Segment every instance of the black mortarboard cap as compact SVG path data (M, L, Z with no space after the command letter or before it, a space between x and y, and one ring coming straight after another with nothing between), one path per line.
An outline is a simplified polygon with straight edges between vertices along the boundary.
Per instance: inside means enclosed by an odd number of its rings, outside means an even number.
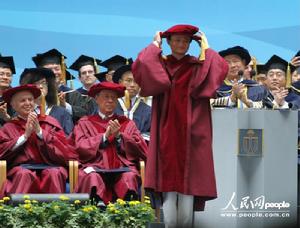
M265 67L266 71L268 71L272 69L279 69L285 72L286 72L288 66L288 62L280 57L276 55L274 55L265 63Z
M9 68L11 69L13 75L14 74L17 72L15 72L15 68L14 61L12 56L1 56L0 54L0 67Z
M132 58L128 59L128 64L126 65L124 65L118 68L114 73L112 78L113 82L118 84L119 82L119 81L124 73L128 71L131 71L131 66L133 62Z
M113 70L117 70L120 66L127 65L125 64L129 61L124 57L119 55L116 55L106 60L99 64L102 66L106 67L109 70L107 71Z
M37 67L41 67L47 64L61 64L62 55L63 56L65 60L67 57L65 56L60 52L56 49L52 49L44 53L37 54L36 56L32 57L33 62L34 62Z
M300 49L295 55L294 57L296 57L300 56Z
M257 66L257 70L256 74L265 74L266 72L265 65L263 64L257 64L256 68Z
M236 46L220 51L219 54L223 57L224 57L228 55L236 55L240 57L241 59L245 60L246 65L248 65L250 63L251 59L251 57L247 49L244 48L240 46Z
M90 57L85 55L81 55L69 68L74 70L79 71L79 69L83 66L87 65L91 65L95 67L96 67L95 64L95 60L97 65L99 65L101 62L101 60L93 58L94 57Z
M75 78L67 69L66 72L66 81L71 80L71 79L74 80Z
M106 75L108 72L109 71L104 71L106 72L97 73L94 75L98 80L98 81L102 82L106 81Z

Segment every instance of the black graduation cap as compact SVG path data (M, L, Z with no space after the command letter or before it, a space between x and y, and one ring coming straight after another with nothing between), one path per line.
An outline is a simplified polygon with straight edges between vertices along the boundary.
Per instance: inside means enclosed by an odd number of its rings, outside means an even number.
M106 60L99 64L102 66L106 67L109 70L107 71L113 70L117 70L120 66L125 65L128 63L127 57L126 59L125 57L118 55L116 55Z
M265 65L263 64L257 64L256 68L257 66L257 73L256 71L257 76L259 74L266 74L267 70L265 69Z
M74 70L79 71L79 69L83 66L87 65L91 65L95 67L96 68L102 61L98 59L84 55L81 55L69 68Z
M251 59L251 57L247 49L244 48L240 46L236 46L220 51L219 54L223 57L224 57L228 55L236 55L240 57L241 59L245 60L246 65L248 65L250 63Z
M37 67L41 67L47 64L61 64L62 60L62 56L63 56L65 60L67 57L65 56L60 52L56 49L52 49L48 51L43 53L37 54L36 56L32 57L33 62L34 62Z
M294 57L296 57L300 56L300 49L295 55Z
M118 84L119 82L119 81L124 73L128 71L131 71L131 66L133 62L132 58L131 58L129 59L128 60L128 64L122 66L117 69L114 73L112 78L113 82Z
M0 54L0 67L6 68L10 68L12 72L12 74L13 74L17 73L15 72L15 68L14 61L12 56L1 56Z
M72 80L76 79L67 69L66 72L66 81L71 80L72 78Z
M276 55L274 55L265 63L265 67L266 71L268 71L272 69L279 69L285 72L287 71L287 68L289 64L287 61Z
M124 57L119 55L116 55L100 63L99 65L102 66L106 67L108 69L107 71L96 74L95 75L100 82L106 81L106 74L110 71L115 71L120 67L124 65L129 64L129 60L128 59Z

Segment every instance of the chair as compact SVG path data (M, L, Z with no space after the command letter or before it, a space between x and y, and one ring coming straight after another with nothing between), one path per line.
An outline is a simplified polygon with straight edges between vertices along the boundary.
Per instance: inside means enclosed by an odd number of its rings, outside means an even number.
M74 193L74 189L77 183L78 179L78 161L69 161L69 183L66 184L69 184L70 193ZM0 160L0 189L2 188L7 176L7 162L4 160Z

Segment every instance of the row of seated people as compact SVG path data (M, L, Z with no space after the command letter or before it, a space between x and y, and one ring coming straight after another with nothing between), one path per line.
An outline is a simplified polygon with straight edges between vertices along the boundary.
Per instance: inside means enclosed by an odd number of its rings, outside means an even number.
M77 123L69 137L67 137L57 120L47 114L41 109L40 115L35 112L35 100L41 96L41 90L36 85L28 84L19 86L6 90L3 95L3 100L15 110L16 116L0 129L0 160L7 160L8 168L7 180L1 188L1 196L7 195L11 193L65 193L67 175L66 167L69 160L78 160L80 164L78 183L75 187L75 192L90 193L93 197L98 198L107 203L117 198L137 197L138 188L140 183L139 162L146 159L147 145L133 121L124 116L113 114L117 104L117 99L124 96L125 87L120 85L108 82L104 82L94 85L89 91L89 96L94 98L100 111L96 114L83 117ZM32 163L38 165L43 164L50 165L41 171L28 168Z
M69 135L79 118L86 115L91 115L97 113L98 108L94 99L87 95L88 90L97 82L97 78L101 82L106 80L106 79L125 86L127 92L125 97L118 99L116 113L126 116L134 121L141 132L147 134L150 129L150 119L151 109L138 94L140 89L133 79L133 76L130 70L132 59L127 59L118 55L112 57L104 61L87 56L81 55L69 68L78 72L78 78L81 82L83 86L75 90L66 86L66 81L73 82L74 77L65 69L66 65L64 61L66 57L56 49L52 49L44 53L38 54L32 58L37 68L26 68L21 75L19 81L20 85L29 84L35 84L41 88L43 94L46 98L46 112L58 120L67 135ZM3 92L11 86L12 76L15 72L15 64L12 56L0 56L0 125L2 125L13 116L12 110L4 110L8 107L1 98ZM107 72L97 73L100 65L108 68ZM48 73L45 69L49 69Z

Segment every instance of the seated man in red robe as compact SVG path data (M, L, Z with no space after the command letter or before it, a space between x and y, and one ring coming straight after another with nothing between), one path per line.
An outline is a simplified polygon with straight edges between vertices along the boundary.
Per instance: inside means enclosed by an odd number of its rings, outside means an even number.
M12 88L4 92L3 97L6 103L11 105L16 112L17 116L5 124L0 130L0 160L6 160L8 165L8 171L7 180L1 189L0 196L6 195L12 193L61 193L65 192L67 173L66 166L68 158L75 156L75 152L70 148L62 128L56 120L50 116L40 116L33 112L35 105L34 100L41 95L41 91L35 86L30 84Z
M80 168L78 184L75 191L83 193L90 193L95 198L99 197L105 204L118 198L127 199L127 197L137 192L140 181L139 170L139 163L140 159L146 160L146 152L147 146L134 122L126 117L113 114L117 104L117 99L124 96L125 87L120 85L109 82L103 82L92 86L88 93L90 96L95 98L99 108L98 114L81 118L78 122L73 131L72 138L82 164L82 170Z

